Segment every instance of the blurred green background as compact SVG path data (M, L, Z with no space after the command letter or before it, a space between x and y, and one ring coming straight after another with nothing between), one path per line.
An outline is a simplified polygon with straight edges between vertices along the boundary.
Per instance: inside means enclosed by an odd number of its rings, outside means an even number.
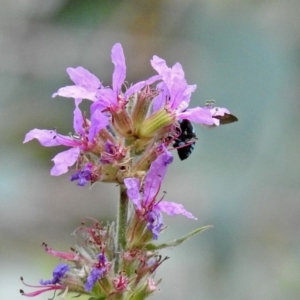
M163 278L160 291L151 299L164 300L199 300L298 300L300 293L300 140L299 136L300 90L299 73L300 55L300 1L166 0L145 1L141 0L72 0L66 1L0 0L0 77L1 105L0 131L1 135L0 168L0 232L1 282L0 299L12 300L21 299L18 290L24 288L18 278L22 275L28 283L36 284L40 278L49 279L57 260L45 254L40 244L47 242L52 248L65 251L77 241L71 234L86 215L104 220L114 218L118 191L115 185L99 184L92 188L81 188L69 182L69 176L50 177L51 158L58 152L59 148L43 148L36 141L23 145L24 134L33 128L56 128L65 135L72 130L73 100L50 97L57 89L71 83L64 69L81 65L97 75L106 85L110 84L113 67L110 58L111 46L117 42L122 43L127 61L127 82L135 82L154 74L149 62L154 54L164 58L170 66L179 61L183 66L189 84L197 84L198 88L192 98L192 106L204 105L206 99L215 99L218 106L227 107L239 118L239 122L212 130L197 126L198 141L193 155L183 163L176 158L168 173L163 189L167 191L166 199L181 203L199 219L195 222L182 217L164 218L170 228L160 237L162 241L182 235L197 227L210 224L215 227L165 254L172 257L159 268L156 278ZM50 299L52 294L43 294L35 299Z

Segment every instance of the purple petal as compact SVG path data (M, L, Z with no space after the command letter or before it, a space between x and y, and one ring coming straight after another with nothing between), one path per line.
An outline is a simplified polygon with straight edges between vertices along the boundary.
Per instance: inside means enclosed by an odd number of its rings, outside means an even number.
M56 139L59 143L61 145L72 147L78 147L82 145L82 141L81 140L72 138L73 137L58 134L56 137Z
M168 67L166 63L166 61L155 55L154 55L152 60L150 61L152 66L158 73L159 74L165 76L170 73L170 69Z
M162 146L162 150L163 152L152 162L149 170L147 174L147 177L156 177L158 176L164 179L166 173L167 167L173 160L173 156L170 151L169 152L165 146Z
M197 89L197 85L196 84L192 85L187 85L186 90L185 88L183 100L187 101L190 100L191 94Z
M94 112L99 111L101 112L107 108L101 101L97 101L95 102L91 105L90 110L91 116Z
M147 222L148 220L147 228L152 231L153 235L153 239L156 240L158 239L158 236L162 229L164 224L163 223L163 219L162 215L160 211L156 209L154 209L147 214Z
M126 178L124 179L124 183L126 186L127 190L127 194L130 199L137 208L139 209L141 208L141 204L140 185L140 181L136 178Z
M98 134L100 130L106 128L109 124L109 118L98 110L95 110L91 117L91 125L89 131L88 137L89 141L92 141L97 134Z
M84 87L87 91L94 91L101 87L102 86L100 80L93 74L84 68L80 66L75 68L70 68L72 67L67 68L67 72L69 75L71 80L78 86Z
M211 109L210 110L210 111L213 117L214 116L224 116L225 112L226 114L230 114L229 110L225 108L215 107Z
M146 83L146 81L143 81L139 82L133 85L129 88L128 88L124 94L125 98L126 98L131 95L135 93L136 92L140 91L141 89L145 87Z
M205 108L197 107L195 108L189 109L184 112L180 113L177 114L177 119L179 120L183 119L187 119L193 122L206 125L214 125L215 123L215 121L213 119L209 109Z
M33 129L27 133L23 142L24 143L25 143L32 140L33 139L37 139L40 143L42 145L46 147L49 147L61 145L61 143L57 141L56 137L57 135L57 133L53 130L47 130L37 129Z
M155 75L146 80L146 84L149 85L153 84L154 82L162 79L162 76L160 75Z
M70 166L74 165L74 164L77 160L80 153L80 149L78 148L72 148L70 149L62 152L56 155L52 160L53 161L55 165L54 166L51 170L50 174L54 176L58 176L67 172L68 172Z
M52 95L52 98L59 96L64 97L78 99L76 98L83 99L88 99L94 101L95 101L95 97L96 93L97 90L93 91L89 91L83 87L74 85L72 86L68 86L60 88L57 92Z
M163 147L164 152L157 157L152 163L148 172L145 178L144 189L144 193L145 197L144 202L145 200L146 204L151 201L154 197L155 198L160 188L162 180L164 179L167 169L168 164L169 164L173 161L173 157L171 153L163 146L164 148Z
M160 201L156 206L161 211L171 216L180 214L185 216L189 218L197 220L198 219L191 214L193 213L191 213L184 208L183 205L177 203L164 201Z
M95 101L98 102L98 106L101 107L99 106L103 107L103 109L107 108L111 106L116 106L118 105L118 101L116 93L111 89L109 88L104 88L99 90L98 91L96 97L99 100Z
M151 77L145 81L142 81L135 84L128 88L124 94L125 98L126 98L136 92L138 92L142 89L147 85L150 85L156 81L161 79L162 76L158 75L156 75Z
M71 176L70 180L73 181L78 180L77 186L85 186L90 180L91 182L92 176L92 172L93 164L91 163L87 163L84 167L79 170L75 174L71 175Z
M104 274L106 270L105 268L93 268L89 275L85 284L85 291L90 292L91 292L93 288L96 283Z
M118 95L120 94L121 88L126 76L126 68L125 59L122 47L120 43L118 43L114 45L112 49L111 54L112 61L115 66L115 68L113 74L113 78L112 83L113 89L117 94Z
M41 280L40 279L40 284L43 285L51 285L60 283L60 280L66 275L64 274L70 270L70 269L69 265L65 264L58 264L53 271L53 278L50 280L45 280L47 281Z
M188 85L185 78L185 74L182 67L180 63L176 63L171 69L166 65L166 61L156 56L154 56L151 62L154 69L161 75L164 82L168 90L170 101L170 106L173 110L177 110L181 111L185 110L188 106L192 92L196 89L196 85Z
M75 98L75 105L78 106L82 101L82 99L80 98Z
M182 79L185 80L185 74L184 72L181 64L177 62L177 64L176 62L172 68L172 77L176 77L182 80Z
M84 122L84 120L80 109L76 104L76 106L73 113L74 116L73 125L75 132L81 135L84 135L85 133L83 126Z
M170 97L170 107L175 110L178 110L179 107L181 112L182 110L187 107L182 108L180 107L183 100L183 96L185 91L187 87L187 83L183 80L180 79L176 77L169 82L169 84L166 80L166 85L168 86Z
M197 86L195 85L188 85L185 81L177 81L179 82L174 81L174 85L172 88L171 93L170 91L172 101L171 106L173 109L178 111L179 112L186 110L189 105L191 96L192 93L196 90Z
M153 112L155 112L162 108L162 107L166 105L166 99L168 99L169 93L168 89L165 83L163 82L162 82L158 84L156 88L159 92L159 95L153 100L152 107Z

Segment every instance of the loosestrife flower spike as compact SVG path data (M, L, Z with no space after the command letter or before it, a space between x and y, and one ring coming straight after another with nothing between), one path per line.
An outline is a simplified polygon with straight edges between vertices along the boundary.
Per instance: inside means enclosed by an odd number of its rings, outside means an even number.
M25 135L24 144L35 139L44 147L65 146L66 150L59 153L52 159L54 165L51 170L51 175L56 176L72 171L71 180L82 186L99 182L114 182L120 187L119 209L116 222L104 224L93 219L86 219L74 232L78 242L69 252L55 251L43 242L45 253L60 260L59 264L54 268L51 280L41 280L38 286L28 285L22 280L26 287L36 289L32 292L20 291L22 295L29 297L37 296L45 292L57 292L61 300L65 300L68 294L89 296L89 300L143 300L157 291L161 279L155 280L155 274L160 265L169 258L160 256L159 250L177 246L197 234L206 230L209 226L200 227L180 238L158 244L153 243L161 238L161 232L168 227L164 224L163 213L171 216L180 215L196 220L198 219L181 204L164 200L164 196L159 195L167 170L174 159L171 150L177 149L178 153L185 146L185 151L181 152L181 160L189 157L195 145L196 135L192 122L211 127L232 123L238 120L225 108L215 107L213 100L209 100L204 107L189 108L189 103L196 86L187 83L181 63L175 63L172 67L168 67L165 60L157 56L152 56L151 65L158 74L131 85L125 84L127 69L122 45L118 43L112 47L111 58L114 68L111 85L106 86L93 74L83 67L67 68L67 72L73 84L59 89L52 95L74 99L73 122L73 134L63 135L54 130L34 128ZM89 112L81 112L80 105L83 100L90 100Z
M74 134L69 136L62 135L53 130L33 129L26 134L24 143L36 138L43 146L50 147L61 145L71 148L58 154L53 158L54 166L51 171L51 175L58 176L67 172L73 165L78 171L70 180L78 180L78 185L83 186L89 182L101 181L122 183L123 179L127 177L137 177L137 174L130 174L132 169L136 171L131 155L140 155L151 146L158 148L160 144L167 146L179 136L174 128L179 127L178 122L184 119L208 126L219 126L221 116L230 114L227 109L214 107L196 107L189 110L188 106L192 93L196 90L196 85L188 85L181 65L177 63L170 69L164 60L155 55L151 61L151 65L159 73L146 80L138 82L123 91L126 74L126 64L122 45L118 43L113 46L111 56L114 67L111 87L105 87L96 76L82 67L66 69L74 85L64 87L59 89L52 97L58 96L74 98L75 102L74 117ZM90 118L81 112L79 105L83 98L92 101ZM146 106L149 114L145 114L144 106L136 103L144 102L144 89L148 89ZM106 151L107 142L112 143L116 149L113 154ZM159 81L155 88L149 89L150 84ZM135 107L133 118L131 108ZM139 118L139 110L143 117ZM146 165L150 166L151 161Z

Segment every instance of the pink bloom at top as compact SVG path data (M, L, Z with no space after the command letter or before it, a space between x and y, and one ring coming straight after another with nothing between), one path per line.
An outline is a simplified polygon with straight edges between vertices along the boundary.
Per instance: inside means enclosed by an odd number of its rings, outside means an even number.
M54 162L54 166L51 170L51 175L58 176L68 172L69 168L76 163L81 151L90 151L95 145L95 137L99 131L108 125L108 118L98 111L94 113L91 118L90 125L87 124L78 106L75 107L74 114L74 124L75 136L68 136L57 134L54 130L38 129L34 129L28 132L25 137L23 144L36 138L40 143L40 144L46 147L52 147L61 145L71 147L71 148L56 155L52 160Z
M151 166L146 175L143 184L138 178L127 178L123 180L127 188L127 194L134 205L138 214L148 222L148 229L152 231L154 239L157 239L159 233L162 229L163 225L163 221L161 213L163 212L169 215L176 215L181 214L189 218L196 219L192 214L185 209L182 205L177 203L159 200L156 199L160 189L163 178L164 179L168 165L172 162L173 158L171 153L164 146L164 152L158 156L156 160L152 162Z
M171 109L186 110L189 104L192 92L196 91L197 85L188 85L185 78L185 74L180 63L176 63L172 68L169 68L164 60L155 55L151 61L152 66L162 77L163 83L159 86L169 95L168 105ZM165 98L159 100L163 102ZM165 103L161 103L162 106Z
M123 94L122 89L126 76L126 64L123 49L120 43L116 43L112 48L111 54L111 58L114 65L115 66L112 78L112 88L100 88L97 92L96 96L98 100L92 105L91 110L93 113L97 108L101 111L105 109L110 110L123 109L127 102L128 97L134 93L139 91L147 85L152 83L157 80L161 78L161 76L154 76L145 81L141 81L129 87Z
M180 63L176 63L172 68L167 67L166 61L155 55L151 61L152 66L162 77L163 82L159 83L157 87L161 92L156 98L154 102L154 110L157 110L165 106L169 110L174 112L177 120L187 119L193 122L211 126L220 124L219 120L213 118L213 112L205 106L204 108L198 107L188 109L188 107L192 93L196 90L196 85L188 85L185 78L185 74ZM219 115L225 113L220 108Z
M70 98L74 98L78 105L84 98L95 102L90 109L93 114L95 110L108 110L112 109L123 108L127 101L127 98L134 93L139 91L148 84L151 84L162 77L157 74L145 81L138 82L130 87L122 94L122 89L126 76L126 64L123 49L120 43L116 43L112 48L111 54L111 58L114 65L115 66L112 78L112 87L104 87L96 76L82 67L72 68L67 68L67 72L75 85L68 86L60 88L57 92L52 95L52 97L60 96Z

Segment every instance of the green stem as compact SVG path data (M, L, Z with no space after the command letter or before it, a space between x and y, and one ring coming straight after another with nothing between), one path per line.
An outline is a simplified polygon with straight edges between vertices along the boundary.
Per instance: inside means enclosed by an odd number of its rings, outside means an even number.
M116 249L116 255L115 272L118 273L120 264L121 251L125 249L126 249L126 237L127 225L128 203L128 199L125 185L123 183L121 184L120 185L120 196L118 212L117 219L117 228Z

